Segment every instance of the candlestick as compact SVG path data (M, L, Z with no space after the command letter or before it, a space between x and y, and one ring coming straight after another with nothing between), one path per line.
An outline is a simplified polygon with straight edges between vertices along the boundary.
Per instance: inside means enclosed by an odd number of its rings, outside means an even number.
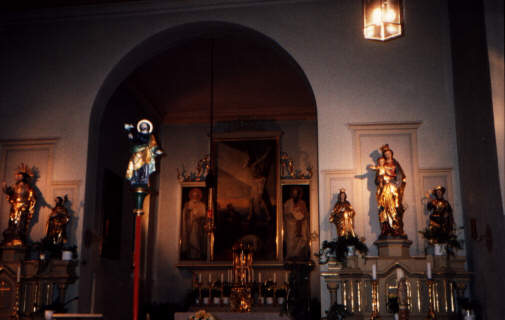
M397 268L397 281L399 281L404 275L403 269L399 268Z
M376 280L377 276L376 264L373 264L372 267L372 279L375 280Z
M372 283L372 313L370 317L371 320L373 320L380 319L378 311L378 285L377 280L373 280ZM375 267L375 263L373 266Z
M434 287L434 281L429 279L430 280L427 280L428 293L429 299L429 308L428 313L426 318L427 320L432 319L436 319L436 316L434 310L434 291L433 293Z
M427 277L428 279L432 279L432 274L431 263L429 262L428 261L426 267L428 268L426 269Z

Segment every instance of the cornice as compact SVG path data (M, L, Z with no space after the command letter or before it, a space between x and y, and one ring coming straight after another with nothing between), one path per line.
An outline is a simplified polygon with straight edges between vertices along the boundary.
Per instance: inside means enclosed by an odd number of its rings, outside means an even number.
M227 8L233 8L303 3L318 2L328 1L326 0L187 0L173 1L154 0L149 1L122 3L117 3L90 5L85 5L72 7L48 8L22 12L0 12L0 28L4 25L14 25L61 22L64 21L74 21L128 17L145 16L168 14L183 12L203 11Z

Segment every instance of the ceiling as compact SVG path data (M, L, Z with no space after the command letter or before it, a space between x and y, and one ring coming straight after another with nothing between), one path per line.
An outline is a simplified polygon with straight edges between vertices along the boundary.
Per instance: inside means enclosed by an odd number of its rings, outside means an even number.
M143 105L155 110L166 123L183 122L205 122L209 121L211 94L211 65L213 65L213 76L214 116L216 121L261 119L276 120L315 119L315 104L312 91L302 71L292 58L272 42L237 34L229 34L210 39L196 39L179 44L147 62L135 71L123 84L136 98Z

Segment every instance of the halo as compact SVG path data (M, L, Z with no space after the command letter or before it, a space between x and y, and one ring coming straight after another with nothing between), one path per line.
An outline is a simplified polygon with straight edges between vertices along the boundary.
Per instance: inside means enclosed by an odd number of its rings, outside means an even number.
M148 124L150 129L149 128L149 133L152 133L153 129L153 124L147 119L142 119L138 121L137 126L137 131L140 132L141 130L140 131L140 126L142 123L146 123Z

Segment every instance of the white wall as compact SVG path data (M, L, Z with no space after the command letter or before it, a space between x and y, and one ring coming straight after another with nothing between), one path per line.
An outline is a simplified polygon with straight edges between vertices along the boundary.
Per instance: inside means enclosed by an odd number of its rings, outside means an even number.
M420 168L452 167L454 174L454 205L457 217L461 217L461 209L458 182L457 156L451 81L451 70L446 7L443 1L410 1L406 3L406 35L400 38L386 43L367 41L362 38L362 10L360 1L348 0L344 1L310 1L232 6L209 6L193 10L165 10L134 14L99 8L83 12L100 12L83 18L72 17L75 12L62 10L47 19L42 16L21 21L8 17L0 17L9 23L0 30L0 61L2 69L0 73L0 139L20 139L40 137L60 137L55 153L54 179L85 181L90 112L98 91L109 73L135 46L156 33L183 24L202 21L218 21L234 23L253 29L271 38L292 55L306 74L315 95L318 116L319 170L354 168L351 133L346 124L364 122L423 121L418 131L419 161ZM320 181L320 207L326 202L324 184ZM166 257L157 257L161 268ZM80 198L84 199L84 187ZM160 208L159 217L164 214Z

